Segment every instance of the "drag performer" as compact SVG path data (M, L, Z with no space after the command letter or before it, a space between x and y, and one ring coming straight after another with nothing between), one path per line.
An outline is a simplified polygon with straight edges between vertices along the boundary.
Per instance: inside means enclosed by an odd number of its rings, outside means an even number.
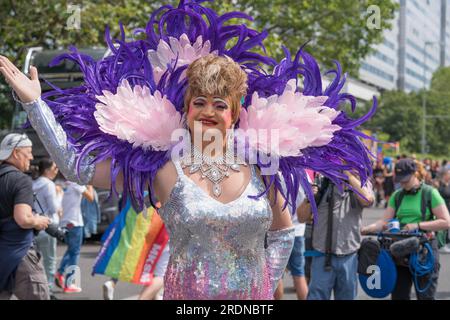
M341 107L346 100L355 108L355 98L340 91L346 82L337 63L337 70L330 71L335 77L327 89L323 91L320 71L316 62L302 47L294 57L285 49L286 57L279 63L259 52L265 52L262 42L268 35L242 25L231 24L231 18L252 19L243 13L233 12L220 15L196 1L182 0L177 8L163 6L152 15L145 29L138 29L134 33L145 33L145 39L127 41L122 27L121 39L112 40L107 29L106 38L112 54L98 61L75 50L54 59L53 66L68 58L78 64L86 79L81 86L65 90L57 88L42 95L36 68L30 68L31 81L4 57L0 59L1 71L27 112L31 123L60 169L68 179L122 192L125 199L130 199L138 213L143 209L143 193L148 189L152 203L161 202L160 214L166 226L170 239L170 257L165 278L164 299L272 299L274 289L284 270L292 248L294 237L288 206L295 208L298 189L302 185L316 212L312 193L304 169L309 168L327 176L341 189L349 184L343 170L357 172L364 184L370 174L371 167L366 148L358 138L364 135L354 129L374 114L376 103L366 116L355 120L349 118ZM285 180L286 191L282 190L280 176Z

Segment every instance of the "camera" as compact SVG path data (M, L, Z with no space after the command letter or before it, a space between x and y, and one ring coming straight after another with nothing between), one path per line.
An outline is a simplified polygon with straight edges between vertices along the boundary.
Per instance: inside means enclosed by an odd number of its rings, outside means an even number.
M322 199L331 183L330 179L321 175L317 174L316 175L314 181L314 186L315 184L318 188L318 191L316 195L315 196L315 201L317 206L319 205L322 200Z
M61 241L64 241L65 237L66 234L68 230L66 228L62 228L56 223L51 222L48 226L44 231L49 235L56 238ZM40 231L38 230L34 230L35 236L37 236L38 235ZM43 214L37 213L40 215L45 216L47 215Z
M65 237L66 234L68 230L65 228L61 228L57 223L51 222L48 226L44 231L49 235L61 241L64 241ZM35 193L33 194L34 200L38 205L40 209L41 212L39 213L34 210L33 211L39 215L43 216L47 216L41 206L41 205L38 200ZM36 236L38 235L40 231L38 230L34 230Z
M62 228L56 223L51 222L48 226L44 231L51 236L56 238L61 241L64 241L65 237L65 233L66 234L68 230L66 228Z

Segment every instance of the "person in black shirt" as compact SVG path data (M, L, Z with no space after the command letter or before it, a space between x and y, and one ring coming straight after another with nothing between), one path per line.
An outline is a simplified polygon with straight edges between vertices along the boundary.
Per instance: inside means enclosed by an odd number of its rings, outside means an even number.
M32 144L27 136L13 133L6 136L0 144L0 259L0 299L10 299L13 293L17 298L26 300L49 299L49 295L46 277L39 254L33 248L34 230L43 230L47 228L50 221L48 217L34 215L32 211L33 201L32 179L24 173L29 170L30 162L33 158L32 153Z

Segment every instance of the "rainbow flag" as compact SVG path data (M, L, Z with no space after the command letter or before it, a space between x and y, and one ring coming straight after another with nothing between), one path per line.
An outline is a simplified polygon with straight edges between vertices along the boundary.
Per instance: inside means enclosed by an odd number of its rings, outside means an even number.
M162 221L155 208L151 207L147 209L146 214L143 213L137 214L129 202L123 209L108 228L102 238L103 244L94 264L92 275L97 274L102 274L122 281L145 285L150 284L153 278L153 272L157 262L164 248L168 241L168 234Z

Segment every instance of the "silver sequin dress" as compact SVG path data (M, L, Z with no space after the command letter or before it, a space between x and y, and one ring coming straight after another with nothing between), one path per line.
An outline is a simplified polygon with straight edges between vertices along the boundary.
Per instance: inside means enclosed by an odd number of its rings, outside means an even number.
M222 203L211 197L185 175L178 162L174 162L178 175L177 181L166 203L158 211L168 230L170 241L170 257L165 277L164 299L273 299L264 245L265 236L272 222L272 211L267 197L261 197L257 200L249 199L248 195L256 195L265 190L264 185L252 165L250 182L240 197L226 204Z

